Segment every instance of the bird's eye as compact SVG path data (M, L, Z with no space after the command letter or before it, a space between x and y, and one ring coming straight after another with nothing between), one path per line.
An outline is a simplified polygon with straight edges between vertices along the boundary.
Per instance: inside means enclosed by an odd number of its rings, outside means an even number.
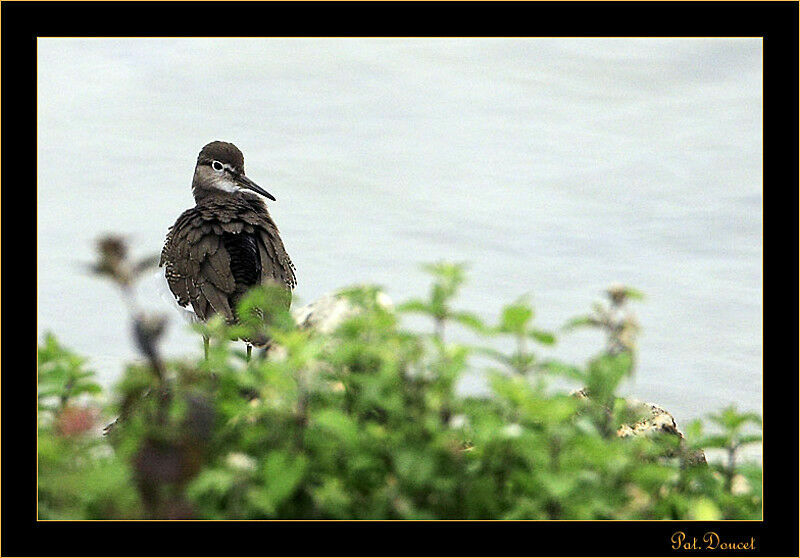
M214 170L219 172L223 170L224 168L223 164L218 161L214 160L211 165Z

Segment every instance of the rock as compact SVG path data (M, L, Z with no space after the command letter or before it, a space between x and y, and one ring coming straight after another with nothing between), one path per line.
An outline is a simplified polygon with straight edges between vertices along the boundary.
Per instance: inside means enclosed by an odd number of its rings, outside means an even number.
M616 433L618 437L672 435L680 438L680 457L684 463L689 464L708 463L703 450L690 450L686 447L684 434L678 429L676 420L669 412L657 405L629 398L626 402L630 414L641 418L633 422L621 425ZM583 389L573 391L571 395L583 399L591 399Z
M327 294L315 301L291 312L299 327L306 329L313 329L319 333L330 334L347 319L357 314L360 309L341 293ZM393 308L393 304L390 298L385 293L378 291L376 299L378 304L387 309Z
M293 317L299 328L304 329L310 329L323 334L330 334L349 318L357 315L360 310L357 305L352 302L341 292L325 294L315 301L291 311ZM274 342L268 349L269 358L279 360L286 358L286 352L284 348ZM393 309L393 303L389 296L379 290L376 295L376 303L387 310Z

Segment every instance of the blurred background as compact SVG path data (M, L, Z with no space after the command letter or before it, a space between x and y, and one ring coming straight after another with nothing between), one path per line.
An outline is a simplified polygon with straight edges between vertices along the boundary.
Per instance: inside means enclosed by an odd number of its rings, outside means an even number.
M109 231L127 235L137 256L159 252L168 228L193 202L190 186L197 153L210 140L232 141L244 152L247 175L278 198L269 207L299 274L294 306L355 283L380 283L395 302L424 294L430 283L418 264L442 259L470 262L470 280L458 302L493 323L502 305L528 293L536 309L538 327L556 329L576 315L585 314L611 282L622 282L643 291L647 299L634 305L642 329L637 377L626 389L632 396L662 404L683 424L730 403L761 413L762 243L762 42L754 39L38 39L38 332L53 331L65 345L87 356L107 386L121 374L123 363L137 358L122 301L110 284L90 276L83 265L93 260L94 238ZM583 331L560 336L558 346L542 353L580 364L603 347L601 332ZM203 342L174 314L164 349L168 355L200 354ZM173 312L158 293L160 278L154 274L138 286L142 305ZM481 377L465 377L463 390L482 390Z

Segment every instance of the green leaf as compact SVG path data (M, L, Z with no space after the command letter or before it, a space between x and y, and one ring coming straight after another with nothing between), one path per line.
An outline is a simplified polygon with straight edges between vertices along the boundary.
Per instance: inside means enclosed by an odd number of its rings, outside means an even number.
M711 521L723 519L722 513L718 505L710 499L705 497L692 500L689 506L689 519L704 521Z
M581 316L571 319L561 328L568 331L579 327L592 326L598 325L597 319L591 316L587 315L585 316Z
M261 478L263 483L262 489L257 491L256 495L262 508L266 510L276 510L298 487L306 471L308 462L306 457L302 455L294 455L282 450L278 450L269 453L263 462Z
M357 444L359 440L359 428L353 418L339 410L331 408L319 410L311 415L311 424L312 428L322 430L329 436L333 436L335 440L347 447Z
M632 479L641 487L651 493L658 493L659 489L663 486L677 478L678 473L673 467L651 463L642 463L631 473Z
M761 418L757 413L739 413L736 409L735 405L729 405L717 413L709 414L709 419L713 422L726 429L731 430L735 430L746 424L753 424L759 427L762 425Z
M431 306L427 303L421 300L417 299L413 299L398 305L398 311L405 312L431 314L432 312Z
M187 495L191 498L196 500L204 497L208 495L223 496L230 490L235 481L234 474L223 468L211 468L202 472L195 478L187 489Z
M512 365L512 357L509 356L502 352L490 347L474 347L474 352L478 354L482 354L491 358L503 364L510 366Z
M529 336L537 341L541 344L546 345L554 345L556 342L556 338L554 334L550 332L545 331L536 329L533 329L528 332Z
M726 435L710 435L702 438L698 443L698 445L704 448L720 448L725 449L729 447L731 443L731 439Z
M522 299L516 303L505 306L502 311L499 328L499 332L507 333L524 334L528 323L533 319L534 313L532 308Z
M478 316L472 313L463 311L451 312L451 318L457 322L473 330L481 333L487 331L487 327Z
M604 354L590 361L587 378L587 390L603 405L610 406L616 391L623 378L631 375L633 362L630 353L624 352L617 354Z
M394 459L395 468L399 478L404 479L417 488L421 488L427 484L433 476L435 469L435 461L432 455L425 452L416 451L412 449L399 449Z
M737 440L737 446L743 446L748 444L757 443L762 443L762 435L756 434L746 435L740 436Z
M579 381L583 383L586 378L586 374L581 368L555 360L549 360L541 363L540 368L543 372L562 377Z

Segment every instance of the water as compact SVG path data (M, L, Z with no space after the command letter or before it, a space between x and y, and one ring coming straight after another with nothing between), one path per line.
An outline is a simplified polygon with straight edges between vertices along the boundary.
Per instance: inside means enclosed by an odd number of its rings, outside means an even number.
M300 304L343 286L361 282L381 283L395 301L424 294L429 281L417 264L442 259L471 262L471 278L459 305L494 321L502 305L530 292L540 327L554 329L586 309L615 280L641 289L648 298L635 308L643 328L638 376L627 392L670 409L681 424L730 403L761 412L762 244L762 42L758 39L713 40L599 39L218 39L38 39L39 122L38 197L39 333L52 329L65 344L86 355L107 385L119 376L122 362L136 357L122 303L112 286L89 276L81 265L93 260L93 238L108 231L127 233L138 256L160 251L166 231L180 212L193 204L189 186L196 156L202 145L216 138L234 142L244 151L248 175L279 199L270 208L298 270ZM603 339L595 332L566 335L552 354L578 363L600 349ZM166 349L170 355L199 354L201 341L176 322L170 328ZM142 303L165 309L149 280L139 290ZM480 388L480 378L470 377L465 388Z

